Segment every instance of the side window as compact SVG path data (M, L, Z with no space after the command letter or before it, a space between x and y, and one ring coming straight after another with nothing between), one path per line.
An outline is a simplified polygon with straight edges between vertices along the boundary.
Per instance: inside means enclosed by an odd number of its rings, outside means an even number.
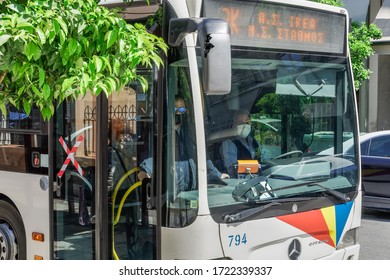
M7 106L7 113L5 114L0 113L0 170L28 173L47 173L48 161L48 151L47 153L48 142L46 130L46 123L44 123L38 109L33 109L30 115L28 115L12 106Z
M167 119L165 144L167 149L163 153L165 165L161 171L166 174L164 184L167 209L165 215L166 219L162 221L163 225L169 227L184 227L189 225L195 221L198 209L198 177L197 156L195 128L195 119L192 96L188 60L183 58L185 54L178 55L176 56L177 61L172 63L168 67L168 80ZM178 51L172 48L171 52Z
M360 144L362 145L360 146L361 150L361 155L365 156L366 154L367 156L368 150L368 149L370 141L366 141Z
M369 155L371 156L386 157L390 157L390 139L387 137L383 136L375 139L372 139L371 142L369 149Z

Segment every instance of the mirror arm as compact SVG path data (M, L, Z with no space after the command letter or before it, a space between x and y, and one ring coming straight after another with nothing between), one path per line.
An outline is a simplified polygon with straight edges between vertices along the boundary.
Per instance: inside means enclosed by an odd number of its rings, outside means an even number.
M188 34L197 32L198 38L197 36L201 49L202 63L201 65L202 69L203 93L211 95L222 95L230 93L231 89L231 65L230 32L230 28L227 22L221 19L213 18L175 18L170 20L169 24L168 43L171 46L176 47L181 45L186 35Z

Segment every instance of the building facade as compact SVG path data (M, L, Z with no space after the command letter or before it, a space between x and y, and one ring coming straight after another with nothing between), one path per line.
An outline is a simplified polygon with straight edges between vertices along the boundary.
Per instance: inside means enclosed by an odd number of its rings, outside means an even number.
M369 78L361 87L357 93L358 103L360 130L363 132L369 132L381 130L386 130L390 129L390 111L389 107L390 103L390 13L390 0L344 0L345 7L349 12L352 21L375 23L378 27L382 29L383 35L381 39L373 41L373 47L375 54L370 57L367 62L367 66L372 72Z

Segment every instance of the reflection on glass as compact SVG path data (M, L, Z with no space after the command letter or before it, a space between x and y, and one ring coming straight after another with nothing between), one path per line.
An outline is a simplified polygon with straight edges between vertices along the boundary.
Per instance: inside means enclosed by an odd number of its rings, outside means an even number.
M191 84L188 61L181 58L186 57L185 49L172 50L171 62L168 68L168 102L166 136L166 150L164 156L166 164L162 171L165 176L164 193L166 208L166 212L163 216L163 225L169 227L186 227L194 222L197 214L198 209L197 154L196 156L197 149L195 133L195 122Z
M55 259L69 259L82 260L95 258L94 223L95 215L94 210L95 172L96 146L96 110L90 111L90 108L96 108L96 99L89 94L83 98L71 103L65 103L56 110L55 121L57 124L63 122L65 125L57 125L55 132L55 140L56 169L58 172L56 175L56 192L54 192L54 255ZM75 153L71 160L67 161L72 149Z
M219 170L228 172L231 165L237 173L220 183L209 183L209 206L216 220L221 221L224 214L256 205L277 202L277 204L290 203L292 198L296 201L328 198L323 206L345 202L354 197L358 178L356 152L346 149L345 142L352 140L356 130L354 123L353 91L346 59L294 54L281 54L232 50L232 92L225 96L206 96L205 101L205 121L208 155ZM236 115L243 111L248 113L246 127L247 133L243 133L243 127L238 129ZM258 166L258 170L250 167L253 160ZM256 214L251 210L248 217ZM234 144L227 145L227 140Z

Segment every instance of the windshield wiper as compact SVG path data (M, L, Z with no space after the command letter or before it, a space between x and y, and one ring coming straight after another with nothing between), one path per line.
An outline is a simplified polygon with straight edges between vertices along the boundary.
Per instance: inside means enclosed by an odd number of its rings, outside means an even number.
M321 188L327 193L338 199L343 202L347 202L351 199L345 194L336 190L328 188L320 184L329 180L329 178L325 178L327 179L321 179L317 180L307 181L279 188L272 188L273 192L302 186L312 187L313 186L317 186ZM283 179L288 180L293 180L288 176L275 176L277 177L272 176L271 178Z
M277 188L272 188L273 193L274 192L277 191L282 190L299 187L302 186L307 186L321 183L325 182L329 180L329 178L325 179L322 179L306 181L301 182L296 184L288 185L283 187ZM273 176L269 178L278 179L291 181L295 181L297 179L292 179L292 177L288 176Z
M253 215L257 214L270 207L282 204L288 202L297 202L311 200L318 199L315 197L298 197L294 198L276 199L271 201L267 200L268 203L264 205L247 209L244 210L237 213L231 214L227 214L223 215L223 218L224 222L229 223L237 222L241 220L245 219ZM263 203L265 202L260 200L258 201L252 201L251 205L252 204L256 205L257 204Z
M229 223L237 222L244 219L249 217L255 214L259 213L268 208L272 206L282 204L279 202L273 201L269 203L259 207L247 209L237 213L233 214L227 214L223 216L223 218L224 222Z
M331 189L327 187L323 186L319 183L314 183L306 185L309 187L314 186L318 186L324 190L327 193L343 202L347 202L350 201L350 197L343 193L333 189Z

